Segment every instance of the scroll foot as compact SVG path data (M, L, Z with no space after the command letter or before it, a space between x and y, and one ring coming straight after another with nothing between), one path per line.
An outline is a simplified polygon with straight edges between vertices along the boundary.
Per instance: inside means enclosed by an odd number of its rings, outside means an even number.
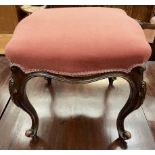
M123 140L127 140L127 139L131 138L131 133L125 130L124 125L125 118L131 113L135 110L139 108L143 103L145 97L146 91L146 84L144 80L143 82L143 73L145 69L141 67L135 67L137 68L133 68L131 72L128 74L128 78L125 79L129 82L130 90L130 94L126 104L125 105L120 112L117 119L117 128L119 137L123 139Z

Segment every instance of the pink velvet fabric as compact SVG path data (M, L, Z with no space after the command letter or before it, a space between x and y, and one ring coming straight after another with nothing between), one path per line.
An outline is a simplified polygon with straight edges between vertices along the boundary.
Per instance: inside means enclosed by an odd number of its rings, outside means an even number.
M18 65L27 70L45 70L69 74L87 74L90 72L102 72L109 70L129 70L132 66L145 63L151 55L151 49L145 38L143 31L138 23L130 17L121 9L92 7L85 8L81 8L61 8L40 10L25 18L17 25L12 38L7 45L5 50L7 58L13 63Z

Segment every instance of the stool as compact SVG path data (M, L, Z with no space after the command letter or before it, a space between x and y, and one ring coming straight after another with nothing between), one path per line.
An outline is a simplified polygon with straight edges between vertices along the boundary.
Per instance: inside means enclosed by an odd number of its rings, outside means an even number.
M26 96L25 88L26 84L31 78L38 77L43 77L49 79L47 80L54 79L66 82L87 83L94 82L105 78L109 78L109 83L112 84L116 77L120 77L128 81L130 88L130 94L127 102L120 112L117 119L117 127L119 138L126 140L130 138L131 136L130 132L126 131L124 127L124 121L128 114L139 108L142 104L145 97L146 89L146 84L143 78L143 73L145 69L145 64L149 58L151 53L151 49L145 38L141 25L144 28L150 27L150 25L139 23L130 17L122 9L93 7L86 7L74 8L70 8L42 9L25 18L17 25L12 38L5 48L6 55L9 61L12 74L10 79L9 88L12 100L19 107L29 114L32 120L32 128L26 131L26 136L34 138L36 137L39 124L38 115Z

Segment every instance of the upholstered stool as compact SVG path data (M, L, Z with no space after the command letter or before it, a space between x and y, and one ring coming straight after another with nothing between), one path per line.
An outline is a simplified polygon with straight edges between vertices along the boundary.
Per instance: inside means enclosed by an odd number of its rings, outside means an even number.
M32 122L32 128L25 133L29 137L36 137L39 123L38 117L36 111L30 103L25 92L25 84L32 78L38 76L44 77L48 79L54 79L66 82L78 82L87 83L92 82L106 78L108 78L111 85L116 77L121 77L127 80L130 86L130 93L128 101L120 112L117 121L117 126L119 137L125 140L131 137L130 133L124 129L124 120L128 114L140 107L144 99L146 91L146 84L143 80L143 74L145 63L149 58L151 53L151 49L145 38L141 25L135 20L130 17L121 9L88 7L88 8L83 7L81 8L65 8L40 10L25 18L17 25L12 38L6 47L5 51L10 63L12 74L9 86L11 96L14 103L30 115Z

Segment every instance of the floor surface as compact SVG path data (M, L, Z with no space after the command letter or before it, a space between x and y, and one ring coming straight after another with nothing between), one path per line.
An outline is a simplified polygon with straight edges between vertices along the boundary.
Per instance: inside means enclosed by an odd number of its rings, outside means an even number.
M39 138L37 141L33 141L25 136L25 130L31 126L31 122L29 116L24 112L14 105L12 101L10 101L0 121L0 149L155 149L155 79L155 62L148 62L145 74L145 79L147 83L147 93L145 101L142 107L130 114L125 121L125 126L132 134L132 138L125 142L118 140L118 136L116 128L116 119L119 112L127 100L129 93L129 88L128 83L119 77L114 83L114 87L109 87L107 79L89 84L69 84L56 81L52 81L52 86L47 85L47 81L42 78L35 78L29 81L27 85L27 93L30 100L36 109L39 116L40 122L38 134ZM8 84L10 74L8 61L4 57L0 57L0 113L2 113L7 103L9 97Z

